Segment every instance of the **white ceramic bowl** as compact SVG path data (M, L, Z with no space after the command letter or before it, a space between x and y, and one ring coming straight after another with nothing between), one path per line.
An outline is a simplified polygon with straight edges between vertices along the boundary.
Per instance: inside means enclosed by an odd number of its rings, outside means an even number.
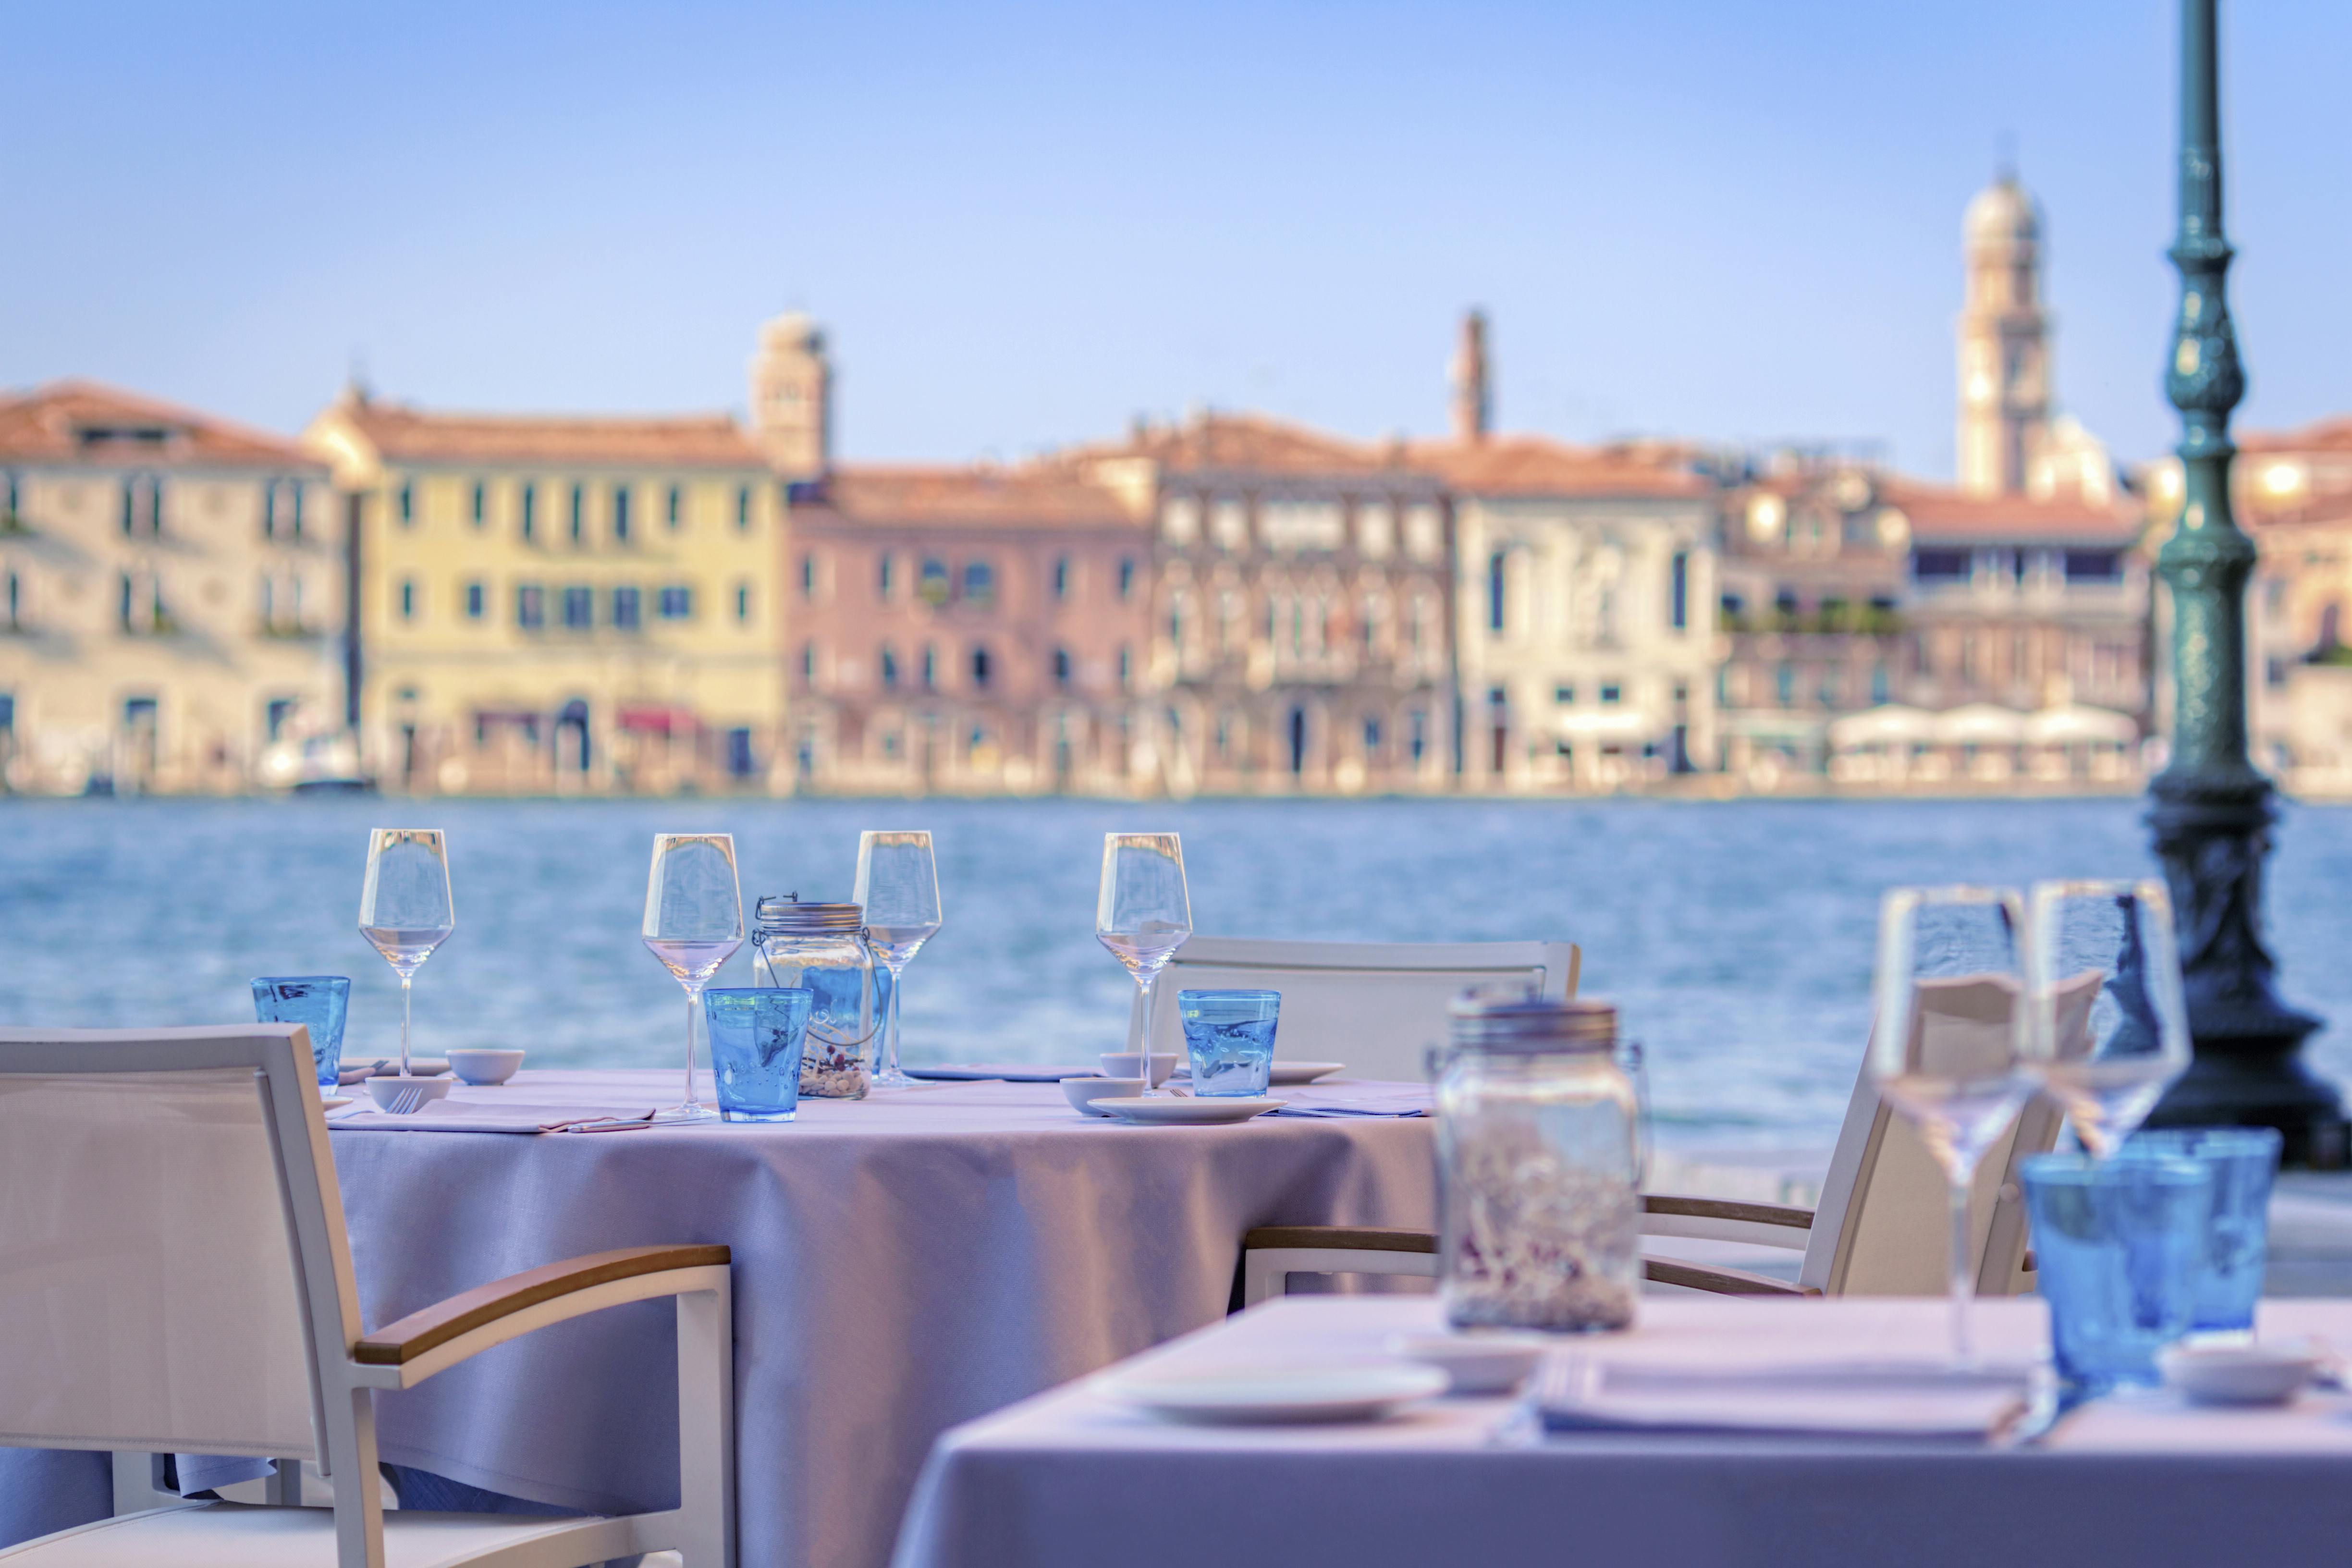
M1139 1076L1141 1058L1139 1053L1105 1053L1098 1058L1101 1071L1106 1078L1135 1079ZM1179 1059L1178 1054L1171 1052L1150 1053L1152 1087L1158 1087L1166 1082L1172 1073Z
M373 1077L365 1080L366 1090L379 1110L388 1110L404 1090L422 1089L422 1102L413 1110L446 1096L455 1081L447 1077L423 1078L419 1077L402 1078L395 1076Z
M470 1086L487 1086L502 1084L520 1069L525 1052L518 1048L466 1048L450 1050L447 1054L449 1064L459 1080Z
M1403 1332L1389 1335L1384 1348L1402 1359L1435 1367L1448 1373L1452 1392L1464 1394L1503 1394L1515 1389L1531 1373L1548 1347L1548 1342L1538 1336L1504 1331L1454 1334Z
M1074 1077L1060 1079L1060 1088L1073 1108L1086 1114L1108 1116L1110 1112L1095 1110L1092 1102L1099 1099L1131 1097L1142 1094L1144 1086L1139 1078Z
M2227 1405L2279 1405L2292 1400L2319 1368L2324 1358L2307 1341L2281 1344L2211 1345L2175 1344L2159 1352L2158 1361L2167 1383L2194 1404Z

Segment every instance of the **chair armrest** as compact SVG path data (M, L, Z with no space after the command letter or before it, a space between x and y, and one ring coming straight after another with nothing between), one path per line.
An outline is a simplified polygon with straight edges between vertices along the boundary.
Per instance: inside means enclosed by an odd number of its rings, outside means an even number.
M1669 1194L1643 1194L1642 1231L1646 1235L1736 1242L1801 1251L1807 1247L1814 1211L1787 1205Z
M1243 1240L1244 1252L1277 1248L1301 1248L1434 1254L1438 1248L1438 1237L1433 1233L1349 1226L1259 1226L1247 1232Z
M1715 1293L1760 1296L1818 1297L1820 1290L1744 1271L1658 1258L1643 1258L1644 1279L1654 1282L1685 1287Z
M357 1340L352 1360L362 1366L401 1369L394 1386L405 1386L469 1354L546 1323L619 1303L711 1288L705 1270L727 1268L730 1249L719 1244L626 1248L589 1255L515 1274L422 1309ZM523 1317L530 1321L508 1324L507 1321Z

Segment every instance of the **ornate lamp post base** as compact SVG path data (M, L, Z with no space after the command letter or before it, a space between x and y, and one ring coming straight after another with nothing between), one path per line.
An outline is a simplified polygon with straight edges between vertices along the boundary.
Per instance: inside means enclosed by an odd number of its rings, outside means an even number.
M2275 813L2268 782L2250 771L2229 783L2189 782L2167 773L2152 783L2148 820L2172 894L2179 931L2187 1005L2195 1043L2195 1061L2147 1120L2149 1126L2275 1126L2283 1135L2285 1163L2331 1169L2347 1163L2348 1129L2335 1089L2312 1075L2299 1058L2300 1047L2322 1021L2282 1004L2271 988L2272 960L2260 941L2260 876Z

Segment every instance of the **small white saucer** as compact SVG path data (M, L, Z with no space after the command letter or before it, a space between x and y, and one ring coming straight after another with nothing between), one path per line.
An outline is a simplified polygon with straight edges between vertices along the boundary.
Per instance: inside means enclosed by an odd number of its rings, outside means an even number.
M2177 1344L2164 1348L2158 1358L2167 1384L2194 1404L2225 1405L2274 1405L2288 1403L2313 1378L2326 1358L2318 1347L2305 1340L2280 1344L2209 1345Z
M1096 1099L1089 1107L1095 1113L1116 1115L1130 1121L1196 1125L1236 1123L1257 1117L1286 1103L1283 1100L1265 1097L1217 1097L1129 1096Z
M1383 1348L1404 1360L1435 1367L1450 1374L1452 1393L1469 1394L1509 1393L1527 1378L1549 1345L1541 1336L1505 1331L1480 1331L1465 1333L1394 1333L1388 1336Z
M1347 1064L1336 1062L1293 1061L1276 1059L1271 1063L1269 1083L1274 1086L1301 1086L1341 1071Z
M1403 1405L1444 1393L1448 1376L1437 1368L1391 1363L1316 1365L1289 1363L1233 1364L1187 1369L1143 1370L1106 1374L1094 1384L1105 1395L1171 1421L1196 1425L1256 1425L1360 1421L1384 1417Z

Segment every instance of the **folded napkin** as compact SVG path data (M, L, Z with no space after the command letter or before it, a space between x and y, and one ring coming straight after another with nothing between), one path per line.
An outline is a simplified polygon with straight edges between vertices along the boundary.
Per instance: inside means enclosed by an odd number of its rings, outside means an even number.
M1328 1089L1307 1085L1282 1089L1286 1102L1270 1115L1332 1119L1353 1118L1404 1118L1426 1116L1431 1109L1431 1092L1424 1085L1375 1086L1359 1085Z
M650 1110L611 1110L589 1108L525 1105L505 1102L490 1105L446 1100L434 1100L412 1114L391 1114L371 1109L356 1109L327 1117L332 1130L414 1131L523 1133L609 1131L650 1126L655 1112Z
M2031 1373L2022 1368L1964 1372L1927 1365L1858 1363L1767 1365L1640 1364L1577 1354L1555 1354L1540 1371L1533 1398L1549 1430L1876 1437L1985 1442L2003 1435L2029 1412Z

